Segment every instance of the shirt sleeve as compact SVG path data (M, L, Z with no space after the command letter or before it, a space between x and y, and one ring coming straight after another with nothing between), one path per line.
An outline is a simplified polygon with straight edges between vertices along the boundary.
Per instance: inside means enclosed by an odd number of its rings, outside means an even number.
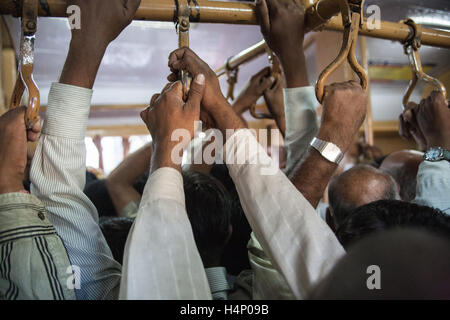
M85 182L86 162L85 135L91 100L92 90L58 83L54 83L51 88L41 136L38 143L32 163L30 179L32 183L31 190L44 204L48 212L49 218L66 246L71 263L79 269L81 274L81 287L75 291L78 299L115 299L118 295L121 272L121 265L115 261L98 225L98 214L95 207L83 192Z
M415 203L439 209L445 213L450 214L450 161L440 161L436 162L424 161L420 164L417 176L416 197L414 201Z
M72 277L69 259L65 248L55 229L48 219L44 205L34 196L23 193L8 193L0 195L0 300L75 300L75 295L72 285Z
M297 164L301 161L307 150L310 142L316 135L318 130L317 115L315 109L317 103L315 95L314 87L310 86L305 87L293 88L284 89L285 112L286 124L285 145L287 153L287 159L285 173L289 176L295 168Z
M191 226L186 212L182 177L179 171L172 168L160 168L153 173L147 182L136 218L128 237L124 253L123 275L120 292L120 299L150 299L211 299L211 294L203 264L196 246Z
M281 272L295 297L301 299L306 297L310 289L330 271L340 257L344 256L344 250L331 230L319 216L311 205L272 161L248 129L238 131L227 140L225 147L226 162L238 192L243 209L255 235L277 269Z

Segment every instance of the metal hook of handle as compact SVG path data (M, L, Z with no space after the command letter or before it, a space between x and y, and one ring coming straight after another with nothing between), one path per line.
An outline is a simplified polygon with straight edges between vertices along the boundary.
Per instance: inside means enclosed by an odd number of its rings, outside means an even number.
M34 56L34 49L35 35L37 26L38 4L38 0L23 0L22 5L23 12L22 15L20 53L18 68L18 75L11 100L10 109L14 109L19 107L24 91L27 90L28 96L28 103L25 118L26 127L29 129L38 121L40 104L40 95L39 90L33 78Z
M408 109L409 100L419 80L422 80L434 86L441 92L445 100L447 95L445 87L441 81L429 75L424 72L419 53L419 49L421 45L421 37L422 33L421 26L417 25L412 19L408 19L402 22L406 23L411 29L411 33L409 37L404 41L404 47L405 53L408 57L412 70L412 78L409 84L402 101L404 110Z
M189 47L189 40L190 18L190 10L188 4L181 1L178 8L178 18L176 26L178 35L178 47L180 48L185 47ZM191 75L186 70L181 70L181 78L183 93L183 100L187 101L189 91L192 79Z
M356 44L360 26L363 21L363 10L364 0L339 0L339 1L344 29L342 46L338 55L334 61L324 69L320 75L316 84L316 94L317 100L321 103L323 102L325 82L330 75L347 59L352 69L359 77L362 88L366 90L368 86L368 82L367 75L363 67L358 62L356 56Z
M272 50L267 46L266 45L266 50L268 57L268 58L270 65L270 75L274 80L272 87L273 87L277 84L277 80L278 82L281 75L281 65L278 59L274 54ZM254 104L249 108L250 113L254 118L259 119L274 119L273 115L269 113L257 113L256 110L256 104Z
M227 72L226 70L228 87L227 95L226 100L231 99L233 102L234 98L235 100L234 93L235 86L238 80L238 76L239 68L231 69L228 68L228 62L227 65Z

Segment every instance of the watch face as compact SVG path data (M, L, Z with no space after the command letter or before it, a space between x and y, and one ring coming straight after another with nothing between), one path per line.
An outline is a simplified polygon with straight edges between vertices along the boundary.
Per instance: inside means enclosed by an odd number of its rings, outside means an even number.
M443 153L442 149L438 148L434 148L436 149L430 149L425 155L425 160L432 161L436 161L442 159Z

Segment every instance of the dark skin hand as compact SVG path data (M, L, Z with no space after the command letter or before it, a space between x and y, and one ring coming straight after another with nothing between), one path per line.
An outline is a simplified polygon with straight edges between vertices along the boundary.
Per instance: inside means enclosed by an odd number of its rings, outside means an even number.
M272 86L264 91L264 99L268 108L276 123L283 137L285 137L286 126L284 104L284 97L283 90L286 86L286 82L282 73Z
M164 167L171 167L181 172L181 163L182 151L189 143L194 136L196 129L194 125L195 121L199 121L200 115L200 104L204 95L205 89L205 78L203 74L196 74L191 84L187 101L183 101L182 85L180 81L166 85L161 94L157 94L153 96L149 107L141 112L141 117L152 135L154 151L151 158L151 165L150 172L152 173L158 169ZM178 129L183 129L189 132L190 138L179 141L173 141L172 136L173 132ZM177 155L175 148L179 148Z
M244 88L239 95L235 100L233 104L233 108L237 114L241 114L250 108L264 93L268 89L273 85L273 80L269 77L270 73L270 68L266 67L258 72L258 73L252 76Z
M177 81L180 70L188 71L194 77L201 73L205 76L205 87L201 105L200 119L203 123L203 127L215 128L219 129L225 138L227 129L232 129L245 128L246 126L242 119L235 113L221 91L218 79L214 71L189 48L181 48L172 52L169 57L169 66L172 73L168 77L168 81Z
M81 30L73 29L69 52L63 71L60 78L60 83L72 85L90 89L93 87L97 73L102 59L109 44L131 23L136 12L140 4L141 0L68 0L67 5L76 5L80 7L81 11Z
M292 88L308 86L307 71L303 46L304 34L304 22L305 18L303 5L297 0L285 1L287 0L256 0L256 13L261 29L261 31L267 44L273 51L279 59L285 73L287 88Z
M448 102L441 93L437 91L433 91L428 98L422 100L417 108L416 115L417 123L420 130L426 141L427 149L434 147L441 147L450 151L450 110Z
M350 81L343 83L336 83L326 87L323 105L323 111L321 121L321 125L317 136L319 139L333 143L339 147L344 154L347 151L365 118L367 103L367 94L356 81ZM327 186L330 179L337 168L337 165L327 160L314 148L310 147L309 152L305 160L296 170L291 180L297 188L310 203L313 207L317 206Z
M26 107L19 107L6 113L0 117L0 194L19 192L24 189L23 182L27 165L27 142L34 142L38 140L39 135L41 128L38 120L31 129L27 131L24 120Z
M426 149L426 141L418 125L416 117L416 113L418 105L413 102L409 102L408 107L399 117L399 135L406 140L410 140L412 137L416 142L419 149L423 151Z

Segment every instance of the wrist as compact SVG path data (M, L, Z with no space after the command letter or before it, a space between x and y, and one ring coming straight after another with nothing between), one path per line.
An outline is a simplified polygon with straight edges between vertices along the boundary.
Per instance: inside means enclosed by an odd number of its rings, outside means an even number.
M450 141L446 141L443 139L428 139L428 142L426 147L427 149L428 150L432 148L435 148L440 147L447 150L450 150Z
M330 126L331 128L322 125L316 137L326 142L330 142L338 146L342 153L345 153L349 147L350 143L351 143L352 139L347 137L347 135L343 134L339 128L338 126Z
M181 168L183 152L185 147L184 145L180 149L179 146L180 142L174 141L163 141L160 143L154 143L154 151L151 158L151 173L155 171L160 168L166 167L170 167L175 169L181 172ZM177 154L176 150L180 151Z
M286 82L286 88L294 88L308 86L309 82L307 76L306 61L303 50L297 54L284 57L280 60L285 74Z

